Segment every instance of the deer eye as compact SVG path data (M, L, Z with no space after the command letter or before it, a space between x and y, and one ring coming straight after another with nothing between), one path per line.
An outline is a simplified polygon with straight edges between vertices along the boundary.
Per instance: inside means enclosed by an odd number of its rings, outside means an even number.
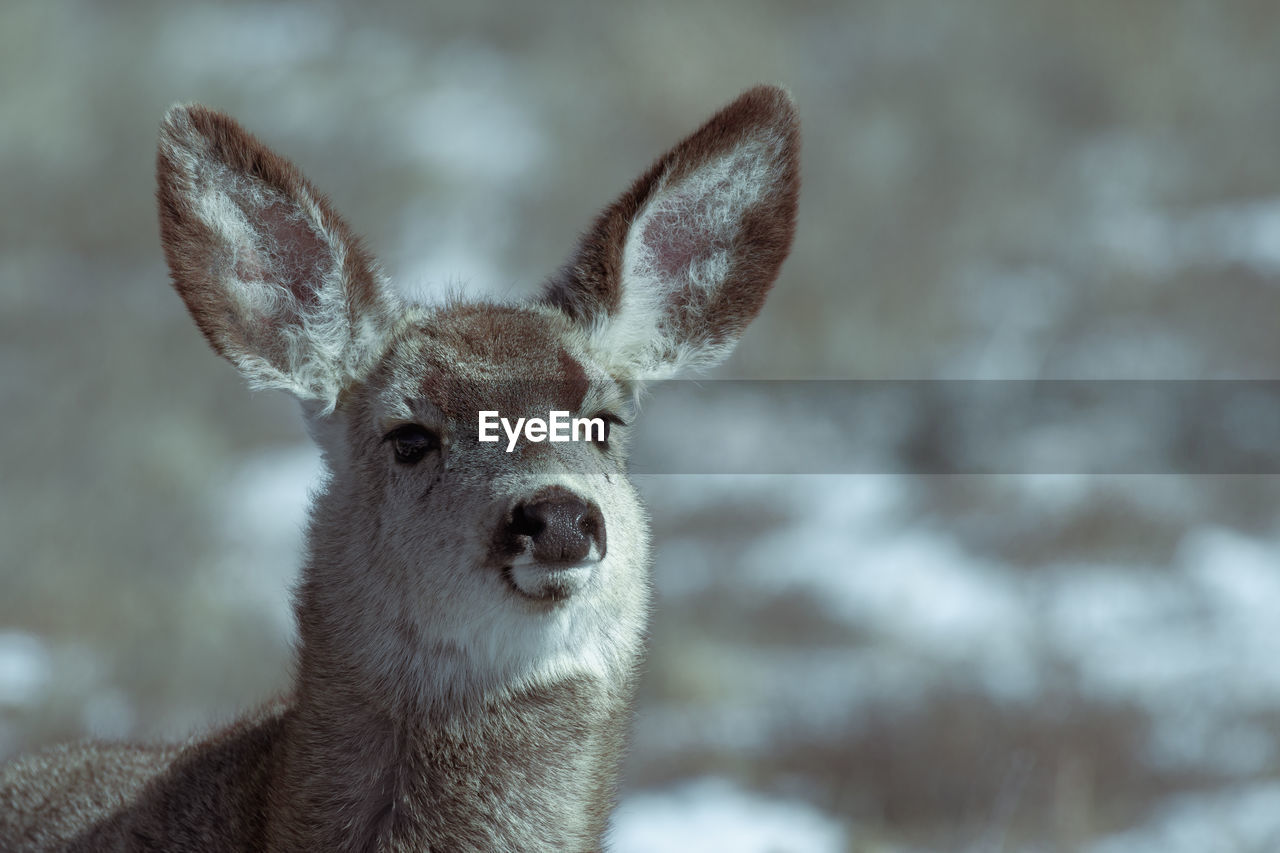
M603 440L596 443L602 448L608 448L612 425L626 426L626 424L621 418L614 414L609 412L600 412L592 417L602 420L604 425L603 436Z
M392 443L396 461L403 464L413 464L418 462L428 453L440 447L440 438L436 433L416 424L404 424L394 429L385 436L383 440Z

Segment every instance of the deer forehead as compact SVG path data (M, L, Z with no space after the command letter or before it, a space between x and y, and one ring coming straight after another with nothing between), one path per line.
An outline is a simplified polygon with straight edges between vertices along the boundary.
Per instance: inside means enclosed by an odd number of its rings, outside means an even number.
M555 410L578 412L607 404L609 395L617 392L612 379L590 359L581 345L581 334L558 313L540 308L467 303L420 311L403 325L374 384L379 385L387 416L400 418L411 414L397 408L414 408L415 401L427 401L443 418L474 423L478 411L495 410L512 418Z

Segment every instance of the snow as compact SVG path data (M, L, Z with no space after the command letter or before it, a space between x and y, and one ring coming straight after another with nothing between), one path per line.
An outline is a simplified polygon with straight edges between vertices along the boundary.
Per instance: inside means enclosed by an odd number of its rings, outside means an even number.
M1034 700L1047 673L1066 665L1082 694L1096 702L1144 707L1153 725L1146 760L1161 766L1188 766L1229 773L1258 772L1275 759L1274 740L1247 718L1280 707L1280 631L1274 630L1280 610L1280 542L1207 526L1189 528L1169 565L1060 564L1029 570L973 556L943 532L920 525L900 510L906 493L898 477L654 477L644 483L648 501L677 516L697 505L768 506L786 518L746 542L732 580L768 597L791 591L807 592L831 615L870 637L865 647L844 650L830 674L816 675L808 661L821 659L810 649L803 660L769 662L759 651L752 654L778 684L842 682L846 691L783 691L851 709L874 702L901 708L928 699L931 687L962 683L1004 703ZM714 543L694 535L659 543L657 578L662 595L678 597L726 582ZM1028 477L1023 485L1033 500L1040 491L1051 506L1081 500L1081 478ZM735 664L744 683L769 680L747 664ZM768 737L767 714L758 715L757 738ZM1164 491L1160 480L1145 479L1145 491ZM792 709L802 719L824 716Z
M1046 588L1046 630L1052 651L1075 666L1083 689L1099 698L1145 706L1154 724L1151 760L1161 764L1197 765L1236 773L1263 769L1275 753L1271 739L1241 720L1252 713L1263 713L1280 705L1280 633L1274 629L1280 608L1280 545L1221 529L1203 528L1188 532L1171 566L1127 571L1102 567L1076 567L1055 573Z
M1274 276L1280 272L1280 199L1270 198L1256 201L1207 206L1184 216L1174 217L1154 208L1148 208L1135 203L1120 207L1098 221L1097 231L1099 242L1114 258L1149 274L1165 276L1184 268L1243 266L1261 276Z
M872 632L884 643L908 648L942 662L974 665L980 679L1001 694L1028 696L1037 688L1033 662L1029 659L1025 641L1030 630L1028 613L1015 575L1007 569L977 563L962 553L954 543L937 534L920 532L910 535L878 535L828 531L824 537L818 525L803 524L765 538L747 557L744 571L767 594L781 586L807 586L831 612L853 625Z
M773 799L743 790L725 779L706 778L690 781L668 790L635 794L625 799L612 817L612 849L618 853L721 853L834 853L848 849L845 829L837 822L801 802Z
M8 630L0 632L0 708L25 706L33 703L39 698L51 676L51 657L43 641L34 635L19 631Z
M1088 849L1088 853L1271 853L1280 848L1280 783L1271 782L1231 790L1201 794L1190 794L1169 798L1145 823L1097 842Z
M1006 698L1029 698L1038 687L1024 577L1006 567L973 559L941 533L917 529L897 519L906 495L903 478L883 475L856 476L724 477L662 477L646 483L648 498L678 516L684 503L767 502L772 511L785 511L789 519L777 529L754 538L734 576L769 597L796 590L808 592L834 616L875 637L881 660L864 660L865 668L849 657L847 678L864 671L877 683L903 685L910 680L888 676L885 671L914 666L913 659L922 656L945 668L966 667L994 694ZM706 585L716 578L716 561L700 540L683 539L669 546L659 542L658 580L664 595Z

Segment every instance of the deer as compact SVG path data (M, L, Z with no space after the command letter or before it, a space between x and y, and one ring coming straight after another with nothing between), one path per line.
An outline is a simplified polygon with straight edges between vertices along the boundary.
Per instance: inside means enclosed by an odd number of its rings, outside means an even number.
M257 389L282 389L297 397L327 474L312 498L303 562L293 599L297 628L293 683L286 693L228 724L168 745L94 741L58 745L16 760L0 771L0 849L8 851L567 851L605 849L652 605L649 519L627 471L627 439L645 384L719 364L760 311L793 241L799 184L799 123L792 97L780 87L749 88L658 159L593 220L567 262L525 302L452 297L431 304L401 296L330 202L292 165L220 111L178 104L163 119L157 154L159 232L173 284L209 345ZM513 450L477 438L477 412L517 417L557 410L604 421L604 428L574 442L538 442L526 434Z

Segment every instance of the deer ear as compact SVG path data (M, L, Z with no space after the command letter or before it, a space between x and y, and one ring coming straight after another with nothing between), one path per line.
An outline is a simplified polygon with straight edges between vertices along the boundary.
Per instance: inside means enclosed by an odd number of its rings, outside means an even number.
M162 242L175 287L212 347L238 367L254 386L284 388L322 409L332 409L342 391L364 374L384 348L397 307L376 269L346 225L290 163L276 155L226 115L196 105L173 107L162 125L157 161L158 197Z
M762 86L750 89L662 157L595 221L573 258L550 284L543 299L557 306L588 331L592 349L613 373L641 380L666 377L684 369L711 366L726 357L749 322L757 315L789 249L794 231L798 186L799 125L790 95L776 87Z

